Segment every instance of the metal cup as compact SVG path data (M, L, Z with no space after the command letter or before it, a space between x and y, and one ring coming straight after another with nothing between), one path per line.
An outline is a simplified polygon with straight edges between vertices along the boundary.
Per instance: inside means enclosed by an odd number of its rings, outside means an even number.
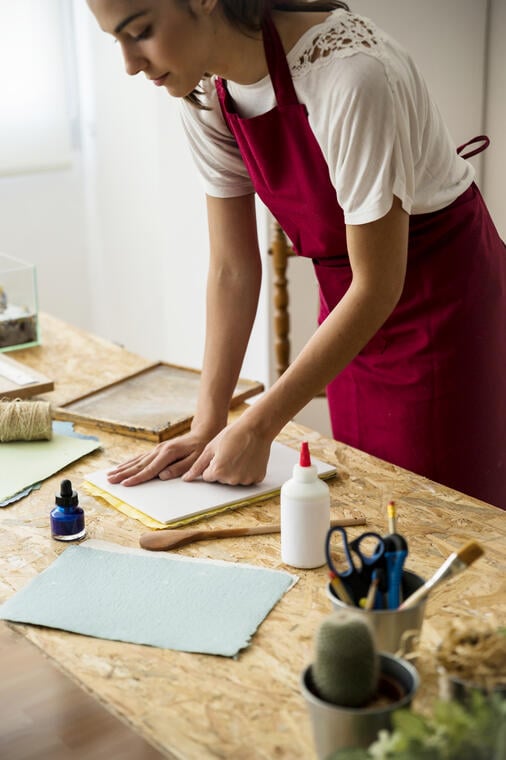
M457 701L467 706L472 699L473 692L477 691L487 698L497 694L506 700L506 683L499 684L488 690L482 686L465 680L447 672L445 668L441 666L438 669L439 693L439 697L446 701Z
M325 701L317 695L312 679L311 665L302 672L300 687L305 699L312 725L313 736L319 760L325 760L339 749L360 747L367 748L377 737L379 730L391 729L391 717L393 712L410 704L419 686L419 677L415 668L407 662L397 657L384 653L380 653L380 673L386 677L398 682L404 694L398 700L386 705L361 708L342 707Z
M422 599L415 607L402 610L364 610L359 607L353 608L360 615L364 615L372 627L373 634L378 651L394 653L405 644L403 653L409 651L409 642L402 641L404 635L409 631L413 631L419 634L422 627L426 600ZM409 570L404 570L402 584L403 599L407 597L424 584L424 579ZM349 606L337 598L333 591L330 582L327 587L327 594L334 609L338 611Z

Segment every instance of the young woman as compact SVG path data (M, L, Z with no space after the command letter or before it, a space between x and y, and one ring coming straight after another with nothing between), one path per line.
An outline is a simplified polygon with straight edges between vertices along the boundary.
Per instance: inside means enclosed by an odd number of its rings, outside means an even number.
M131 486L153 477L194 479L247 484L260 481L265 474L271 442L281 429L325 384L335 438L506 509L506 253L474 181L473 166L459 156L420 75L407 53L370 21L351 13L342 2L277 2L273 0L87 0L101 27L119 40L129 75L140 73L181 100L183 124L206 188L211 253L207 295L207 332L200 397L191 431L115 468L109 480ZM298 254L312 260L320 287L320 327L282 377L232 425L227 425L227 412L255 316L261 276L254 208L255 192L263 199L288 235Z

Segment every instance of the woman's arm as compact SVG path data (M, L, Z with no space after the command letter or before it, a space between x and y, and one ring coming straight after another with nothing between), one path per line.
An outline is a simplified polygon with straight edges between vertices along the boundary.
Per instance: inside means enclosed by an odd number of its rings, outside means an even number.
M223 430L207 447L185 476L189 480L202 475L204 479L230 483L249 483L259 481L264 477L271 443L282 427L355 357L382 325L394 309L402 292L406 270L409 216L402 210L399 199L394 198L390 211L382 218L371 223L347 226L347 244L353 275L352 282L347 292L289 367L266 394L244 413L239 420Z
M190 431L176 438L160 443L149 452L126 461L108 474L110 482L134 485L159 476L163 479L178 477L187 471L209 442L226 424L230 402L235 388L256 313L261 280L261 263L257 237L254 194L232 198L207 198L210 251L210 259L207 283L206 336L202 374L196 410Z
M219 431L226 425L230 402L236 385L256 314L261 281L261 263L257 237L254 194L235 198L207 198L210 250L210 263L207 288L206 333L202 378L193 428L202 428Z

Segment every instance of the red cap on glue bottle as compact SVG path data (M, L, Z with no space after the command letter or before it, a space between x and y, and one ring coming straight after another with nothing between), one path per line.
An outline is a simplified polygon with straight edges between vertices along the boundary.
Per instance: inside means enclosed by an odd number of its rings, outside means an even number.
M309 446L307 441L303 441L301 444L299 462L299 467L307 467L311 466L311 459L309 450Z
M302 482L306 483L315 481L318 477L317 473L317 469L311 462L309 446L307 441L303 441L301 445L298 464L294 465L293 470L293 478L298 482Z

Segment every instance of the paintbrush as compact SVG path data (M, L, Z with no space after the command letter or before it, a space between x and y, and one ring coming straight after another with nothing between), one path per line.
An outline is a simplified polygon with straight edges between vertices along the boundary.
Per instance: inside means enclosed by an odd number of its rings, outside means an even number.
M139 540L141 546L146 549L153 550L159 550L174 549L196 541L233 537L267 534L280 532L280 524L267 524L252 527L220 528L212 529L202 528L164 529L142 534ZM350 526L366 524L366 519L362 517L355 518L344 518L331 520L331 526Z
M418 604L422 599L426 598L432 589L444 581L455 576L464 570L484 553L483 548L476 542L473 541L468 543L461 549L457 552L452 553L431 578L427 581L404 601L398 608L399 610L411 608Z

